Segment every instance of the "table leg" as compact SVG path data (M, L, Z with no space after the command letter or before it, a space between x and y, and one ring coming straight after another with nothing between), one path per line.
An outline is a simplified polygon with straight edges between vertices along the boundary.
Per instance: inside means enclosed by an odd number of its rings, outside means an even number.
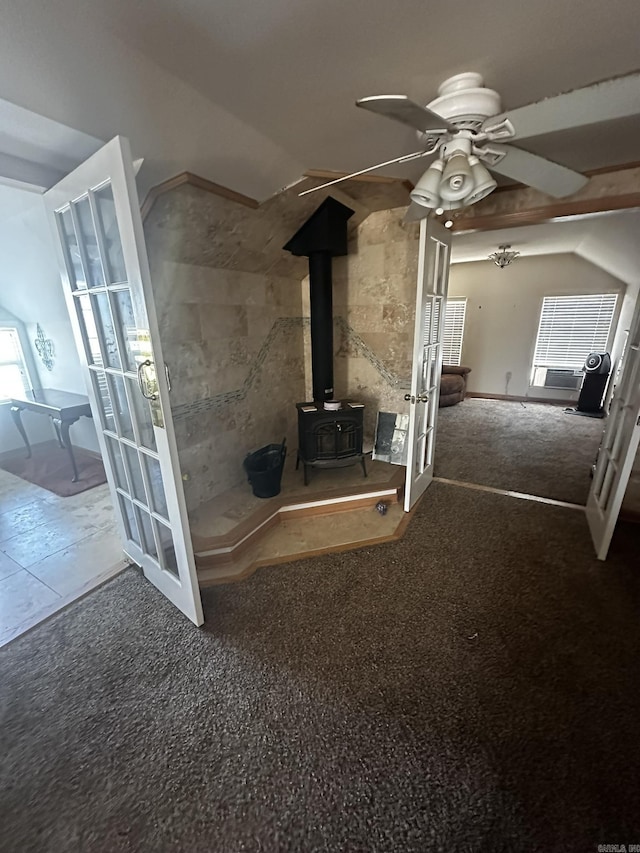
M60 429L60 424L59 420L55 418L51 418L56 432L57 438L60 448L64 449L65 446L62 440Z
M21 408L18 406L11 406L11 414L15 424L25 444L27 450L27 454L26 458L31 458L31 447L25 430L21 420Z
M72 483L78 482L79 477L73 452L72 445L69 435L70 426L78 420L78 418L74 418L73 420L62 420L54 419L54 423L57 421L59 425L63 443L67 450L71 462L73 473Z

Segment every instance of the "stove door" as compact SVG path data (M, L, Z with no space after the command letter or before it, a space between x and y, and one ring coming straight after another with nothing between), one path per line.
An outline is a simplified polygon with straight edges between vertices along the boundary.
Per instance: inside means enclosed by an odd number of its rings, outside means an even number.
M404 396L409 402L410 409L404 509L408 512L430 484L433 478L436 431L442 364L442 342L450 260L451 233L438 222L429 217L421 220L416 301L416 308L411 393Z

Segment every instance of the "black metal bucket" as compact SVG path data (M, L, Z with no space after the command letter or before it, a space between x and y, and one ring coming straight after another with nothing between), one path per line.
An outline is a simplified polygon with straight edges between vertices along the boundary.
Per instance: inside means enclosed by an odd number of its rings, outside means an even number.
M243 465L255 496L261 498L269 498L278 495L281 489L281 480L286 454L286 437L281 444L270 444L246 456Z

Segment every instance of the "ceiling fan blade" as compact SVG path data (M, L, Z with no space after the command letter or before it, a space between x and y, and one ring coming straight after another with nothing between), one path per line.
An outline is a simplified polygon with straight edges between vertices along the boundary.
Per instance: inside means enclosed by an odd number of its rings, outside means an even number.
M299 197L318 191L325 188L376 170L390 165L407 162L424 157L433 153L431 149L411 153L388 161L383 162L359 171L345 175L315 187L303 191L299 193Z
M588 182L588 178L581 174L559 164L510 145L501 145L492 143L488 148L489 152L504 154L496 163L488 162L490 169L500 174L532 187L556 198L560 198L574 194ZM480 150L477 155L482 159Z
M409 206L405 214L403 222L408 223L415 223L428 216L431 211L430 209L416 203L412 201Z
M514 139L523 140L550 133L636 115L640 113L640 72L609 80L559 95L486 119L482 129L493 127L505 119L511 122L515 131Z
M362 98L356 101L356 106L400 122L410 127L426 133L457 133L458 129L441 117L427 108L417 104L404 95L379 95Z

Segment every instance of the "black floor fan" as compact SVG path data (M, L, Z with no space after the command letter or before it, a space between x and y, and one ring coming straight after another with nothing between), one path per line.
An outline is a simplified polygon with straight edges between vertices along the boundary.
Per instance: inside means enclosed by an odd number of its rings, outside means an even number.
M609 353L593 352L588 355L583 368L585 375L576 408L571 408L564 410L569 413L591 417L603 418L605 414L603 403L611 371L611 358Z

